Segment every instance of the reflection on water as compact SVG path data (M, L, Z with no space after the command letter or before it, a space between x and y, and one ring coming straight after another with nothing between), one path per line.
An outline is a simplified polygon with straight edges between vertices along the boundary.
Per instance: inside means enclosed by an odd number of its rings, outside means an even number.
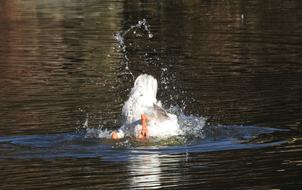
M160 161L159 156L158 154L152 154L150 155L137 155L133 158L130 159L131 161L129 165L129 171L128 171L130 178L130 188L149 188L147 189L159 188L161 185L160 178L160 174L162 173L160 165Z
M1 189L18 189L47 188L51 189L82 188L106 189L111 188L161 188L250 189L278 189L301 188L301 136L302 48L301 1L158 1L151 2L139 1L100 1L62 0L58 1L2 0L0 4L0 119ZM214 133L227 138L209 139L197 143L165 147L155 146L146 150L141 146L136 146L135 151L128 147L114 146L97 138L86 138L81 132L82 126L87 120L89 128L110 130L118 127L121 108L133 83L131 75L125 74L125 52L129 66L135 77L142 73L152 74L160 81L159 97L167 108L178 105L186 116L207 117L207 126L220 126L204 132L210 135ZM114 37L119 32L124 31L144 19L148 22L153 37L149 39L145 31L130 32L123 37L127 48L123 53ZM287 129L273 132L255 133L249 126L256 126L258 132L267 128Z
M108 123L114 123L118 113L113 108L119 105L119 99L114 99L106 94L119 93L115 90L117 78L118 56L113 48L117 45L111 35L120 28L119 20L114 15L119 14L121 4L115 3L100 4L100 8L112 11L95 12L94 2L86 3L84 7L74 8L82 5L75 2L66 1L38 2L34 3L30 1L4 1L5 7L13 7L23 12L16 12L21 17L19 21L4 22L1 28L1 52L0 56L2 61L1 68L3 74L1 82L2 102L2 122L3 126L0 130L6 133L41 132L46 130L54 132L70 130L74 130L76 123L75 118L80 117L78 108L102 112L95 117L104 117ZM110 108L105 104L96 105L91 102L110 102ZM9 14L14 12L7 10L6 17L14 17Z
M0 137L0 161L9 162L14 159L16 163L11 166L5 167L4 173L13 174L18 171L9 169L11 167L26 167L27 160L33 160L35 170L27 170L25 177L29 177L29 184L33 183L39 179L40 175L51 175L56 169L51 172L42 170L44 165L52 164L57 168L57 164L61 165L62 175L75 176L80 175L89 178L94 175L101 177L101 182L113 187L123 187L125 182L130 189L135 188L146 188L151 189L155 188L168 187L170 188L185 184L190 186L194 178L189 177L195 173L189 170L198 168L198 172L205 172L210 168L211 170L212 159L206 159L201 162L194 162L195 156L202 156L210 153L218 156L227 153L233 156L232 150L240 150L244 151L268 147L277 147L281 144L286 142L285 136L291 137L287 132L268 128L230 126L222 127L209 127L204 134L204 138L197 138L186 142L186 144L164 145L160 141L156 144L136 143L132 145L128 141L124 141L124 147L119 142L91 137L87 137L85 131L76 133L65 133L48 135L6 136ZM278 132L282 133L282 139L272 139L261 135L273 135ZM51 180L58 180L62 185L66 182L57 175L53 176L49 176ZM100 175L99 171L94 171L94 167L100 167L107 172ZM217 159L218 163L222 163L222 167L225 163L233 160L225 160L222 155L222 160ZM69 159L73 160L74 166L69 164ZM115 179L122 174L124 179ZM37 179L32 179L32 175L37 175ZM79 187L88 182L84 180ZM50 184L42 184L46 187Z

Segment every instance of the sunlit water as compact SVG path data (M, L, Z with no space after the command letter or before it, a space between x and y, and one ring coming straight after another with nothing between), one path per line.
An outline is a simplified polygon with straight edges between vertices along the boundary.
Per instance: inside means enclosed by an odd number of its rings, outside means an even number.
M302 46L301 3L297 1L286 2L272 1L225 1L207 2L183 1L139 2L109 1L30 1L9 0L0 2L0 91L0 170L0 189L136 189L168 188L173 189L301 189L301 176L302 159L301 148ZM162 101L165 108L177 115L183 134L169 139L153 139L142 141L130 138L114 141L110 139L110 132L120 127L121 109L136 77L143 72L156 76L159 83L158 99Z

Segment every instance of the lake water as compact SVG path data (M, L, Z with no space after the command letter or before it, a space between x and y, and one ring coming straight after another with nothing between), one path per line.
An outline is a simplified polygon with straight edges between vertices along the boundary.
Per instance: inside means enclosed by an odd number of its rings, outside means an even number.
M302 189L302 21L302 1L219 1L126 1L42 0L38 1L22 0L1 0L0 5L0 157L0 189L154 189L159 188L176 189ZM158 99L162 100L164 107L177 114L182 127L186 132L185 136L157 142L139 142L129 139L114 141L105 138L110 132L120 126L121 110L136 77L142 73L147 73L156 77L159 83Z

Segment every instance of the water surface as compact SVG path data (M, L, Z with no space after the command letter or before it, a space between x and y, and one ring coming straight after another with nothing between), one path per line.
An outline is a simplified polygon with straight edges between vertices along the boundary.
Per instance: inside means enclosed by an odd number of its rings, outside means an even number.
M0 181L1 189L136 189L166 188L175 189L296 189L302 188L301 177L302 161L301 146L302 49L302 3L298 1L204 1L93 1L70 0L56 1L5 0L0 2L0 122ZM121 109L133 84L133 78L142 73L150 73L159 80L159 97L167 109L177 108L178 116L183 116L181 121L192 123L193 135L196 131L200 136L186 136L184 141L153 143L139 143L130 141L114 142L102 138L103 132L118 129ZM146 19L146 26L130 29Z

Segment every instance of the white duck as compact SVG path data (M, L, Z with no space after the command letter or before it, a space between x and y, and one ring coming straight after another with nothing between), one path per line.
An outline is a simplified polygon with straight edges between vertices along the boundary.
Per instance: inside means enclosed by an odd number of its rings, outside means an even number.
M133 136L139 139L145 139L151 137L166 138L172 136L178 135L180 131L176 115L169 113L161 107L161 102L156 100L157 89L158 85L156 79L150 75L142 74L135 81L134 86L131 91L128 99L125 103L122 110L123 124L121 128L117 131L113 131L111 135L111 139L118 139L123 138L126 136Z

